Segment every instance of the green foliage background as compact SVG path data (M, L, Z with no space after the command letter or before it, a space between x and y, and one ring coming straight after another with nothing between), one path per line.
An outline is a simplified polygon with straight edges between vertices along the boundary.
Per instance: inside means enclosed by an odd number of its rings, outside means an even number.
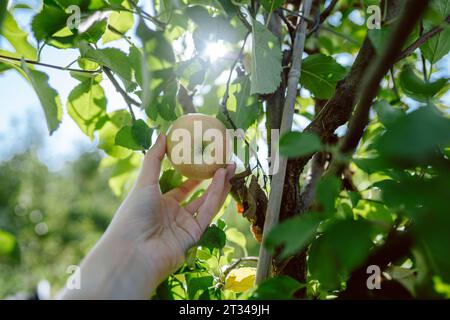
M263 140L257 130L268 117L267 96L280 86L284 50L292 44L285 25L278 38L268 29L268 18L281 12L284 1L206 1L160 0L142 8L143 2L115 0L44 0L40 11L34 13L29 34L22 30L15 20L16 10L31 10L15 1L6 9L6 1L0 1L0 28L2 41L7 41L14 50L0 49L0 72L19 72L33 87L40 101L50 135L61 126L64 109L83 133L98 144L98 152L84 154L60 172L50 172L31 149L0 164L0 297L31 290L39 279L48 279L57 291L67 279L66 267L79 262L105 229L118 205L132 183L143 152L151 146L151 137L166 130L172 121L184 113L189 103L179 97L180 88L185 88L194 97L196 111L216 116L230 128L233 123L247 131L247 138ZM410 298L441 298L450 296L450 259L447 252L450 239L450 178L449 161L450 135L448 71L442 63L450 49L450 0L432 0L422 20L408 40L407 47L430 29L442 28L438 34L396 63L381 85L367 129L354 155L347 160L352 188L340 177L324 175L315 186L317 196L313 206L301 215L284 221L269 234L265 245L282 259L307 249L307 279L303 284L284 274L243 292L226 288L229 273L225 271L235 259L255 255L258 249L246 221L237 214L236 203L230 197L219 215L197 246L189 252L187 262L159 287L155 299L240 299L291 298L299 288L306 288L306 298L330 299L343 295L352 288L352 277L377 250L389 245L398 234L405 234L413 240L405 254L395 258L385 271L390 275L384 280L400 286ZM314 106L333 98L339 83L345 79L366 36L377 53L382 53L391 31L392 21L383 20L382 29L368 31L365 23L366 7L379 1L341 0L323 29L308 38L296 106L296 130L301 127L300 122L313 120L317 116ZM79 82L64 102L49 84L45 68L39 64L42 46L77 50L80 57L69 67L57 66ZM337 159L342 156L336 147L315 134L295 131L280 139L281 152L291 158L307 156L320 151ZM167 191L181 183L182 178L164 161L160 187ZM111 82L124 98L124 108L112 110L103 86L106 80ZM211 43L219 43L229 52L216 60L207 55ZM69 5L78 5L82 26L71 30L66 23L74 18ZM114 46L118 40L127 42L127 52ZM331 1L320 1L320 13ZM229 84L218 79L228 78L231 69L233 76ZM305 187L306 169L299 186ZM252 45L241 47L248 37ZM249 159L240 159L245 166ZM224 103L229 115L224 114Z

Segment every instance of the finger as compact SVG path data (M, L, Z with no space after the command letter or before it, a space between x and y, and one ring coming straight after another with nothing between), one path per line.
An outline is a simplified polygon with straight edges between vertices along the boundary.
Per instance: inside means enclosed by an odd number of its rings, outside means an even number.
M234 162L233 164L229 164L227 167L227 172L225 180L225 188L222 194L222 198L221 202L223 203L228 195L231 189L230 179L234 176L236 168L236 164Z
M229 182L232 177L234 176L236 168L236 164L234 163L230 164L228 164L226 168L227 172L226 177L226 182Z
M210 184L206 191L200 196L200 197L192 201L184 207L190 214L195 214L193 213L199 212L198 211L200 207L205 201L211 188L212 188L213 184ZM229 183L230 180L232 176L233 176L236 169L236 165L233 163L234 164L229 164L227 167L227 171L225 181L228 181L229 186L226 188L222 194L222 202L223 202L228 194L229 190L231 189L231 185Z
M161 166L161 162L164 157L166 150L166 136L162 133L161 133L154 144L151 148L146 154L142 163L141 170L136 183L136 187L144 187L153 185L157 185L159 181L160 170Z
M206 199L208 194L208 190L206 190L201 196L193 200L184 207L184 209L188 211L191 215L194 215L199 209Z
M215 174L212 182L208 189L209 189L208 194L204 202L199 209L197 219L200 226L203 230L209 225L213 217L216 215L222 204L223 194L226 188L225 180L227 173L227 169L222 168L217 170Z
M185 200L190 193L201 183L201 180L197 180L189 179L182 183L182 185L176 188L171 190L164 195L170 197L171 197L177 201L177 202L181 202Z

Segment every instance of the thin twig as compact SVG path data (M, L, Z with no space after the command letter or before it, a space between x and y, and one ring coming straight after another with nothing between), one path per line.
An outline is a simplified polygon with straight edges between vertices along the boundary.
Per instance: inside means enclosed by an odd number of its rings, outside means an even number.
M312 18L308 16L306 16L299 12L293 11L284 7L282 7L278 8L292 15L302 18L308 22L313 23L316 21Z
M422 45L427 41L435 36L444 30L444 26L437 26L425 33L420 37L400 54L397 58L397 61L401 60L410 55L418 48ZM450 23L450 16L449 16L445 19L445 23Z
M38 45L39 47L37 55L37 59L39 62L41 54L43 49L46 45L46 42L45 42L43 43L41 44L43 45L39 45L39 42Z
M24 63L35 65L51 68L63 71L70 71L83 73L87 73L91 74L100 73L101 71L100 69L94 70L90 70L76 69L59 66L40 62L35 60L23 59ZM8 56L0 54L0 60L3 59L3 60L21 62L22 60L22 59Z
M286 26L288 30L289 35L290 35L292 45L294 43L295 33L295 28L292 24L286 17L283 13L283 11L281 10L279 10L277 11L279 16Z
M238 62L242 57L246 42L250 32L246 32L248 33L245 35L243 44L238 54L231 67L226 84L225 92L221 104L221 109L227 120L230 124L234 130L238 130L237 126L232 119L227 108L227 103L229 96L229 89L231 82L231 78L235 68ZM250 143L244 138L245 143L249 149L249 150L255 157L258 167L263 171L264 179L265 179L266 175L257 155L257 154L250 145Z
M252 31L252 27L249 23L246 18L246 14L241 11L240 8L242 8L238 6L237 8L236 6L236 13L238 17L250 33Z
M132 41L131 42L131 37L130 37L116 29L116 28L109 24L108 24L107 28L114 33L120 36L125 40L126 40L128 44L133 45L134 45Z
M159 27L163 29L166 27L166 23L163 22L157 19L141 9L133 0L128 0L128 1L131 5L136 11L136 12L132 10L126 10L137 14L138 14L145 19L150 21Z
M318 29L322 29L328 32L332 33L345 39L351 43L355 44L355 45L359 46L362 44L360 43L351 37L345 34L341 33L326 25L321 24Z
M256 262L258 261L258 257L254 256L248 256L246 257L242 257L237 259L226 267L223 272L224 277L226 278L227 275L241 263L250 261L252 262Z
M226 84L225 92L223 96L221 104L222 108L222 111L227 118L227 119L233 127L233 129L237 129L236 125L233 122L229 114L227 107L227 103L229 96L229 89L231 82L231 78L235 68L238 62L242 57L246 42L250 32L246 32L248 33L245 35L243 44L237 56L234 60L230 70Z
M131 98L126 92L120 85L115 78L113 74L109 68L103 66L103 70L117 91L121 94L127 105L131 115L133 122L137 120L136 119L132 106L133 105L139 106L141 104L140 103Z
M301 72L302 56L304 51L307 29L307 21L303 17L298 24L295 39L293 46L291 69L288 75L287 93L283 109L280 136L292 129L292 125L298 84ZM280 155L279 160L279 168L277 173L272 178L268 207L265 219L263 234L263 243L271 230L278 222L280 212L282 196L287 164L287 159ZM259 284L269 276L272 262L272 256L262 244L260 248L257 274L256 279L256 284ZM302 16L309 16L312 4L312 0L305 0L302 4Z
M390 73L393 86L392 88L398 100L401 102L401 97L398 90L395 79L394 73L394 69L392 68L390 68Z
M305 17L300 13L281 7L280 9L281 9L291 15L299 17L304 19L309 22L314 24L314 28L316 28L311 31L317 31L318 29L322 29L341 37L356 45L361 45L359 42L352 38L347 35L346 35L335 30L327 25L321 24L317 24L317 21L309 17Z
M323 22L329 17L339 0L332 0L332 1L329 5L320 15L319 22L321 23Z

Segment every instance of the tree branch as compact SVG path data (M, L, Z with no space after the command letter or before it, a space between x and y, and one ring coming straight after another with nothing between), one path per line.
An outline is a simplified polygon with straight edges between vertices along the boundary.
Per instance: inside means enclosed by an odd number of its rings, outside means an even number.
M378 92L380 83L382 79L396 61L397 57L408 37L424 12L428 4L428 0L411 0L406 3L402 13L395 25L388 43L382 55L371 65L366 77L364 77L359 93L361 92L357 107L349 125L348 131L340 148L341 152L345 154L353 153L357 146L369 120L369 113L373 100Z
M290 71L288 77L288 84L286 98L284 105L281 126L280 135L281 135L291 130L298 85L301 69L302 58L306 36L307 22L305 19L301 19L297 28L295 40L293 46L292 62ZM287 158L280 156L278 172L274 175L272 181L267 213L266 214L263 233L263 243L265 238L278 221L282 197L287 164ZM270 253L265 248L262 244L260 250L256 280L256 283L259 284L269 276L272 260ZM305 0L302 4L302 16L308 16L311 8L312 0Z
M414 242L413 238L409 232L401 232L394 230L388 235L384 245L374 250L365 263L353 272L347 282L347 286L344 292L339 297L339 299L360 299L369 298L366 282L368 277L367 270L369 266L374 265L378 266L381 270L385 270L389 263L392 263L408 254Z
M132 106L133 105L140 106L140 103L131 98L127 93L120 85L115 78L113 74L109 68L105 67L102 68L104 72L110 80L117 91L121 94L127 105L131 115L133 121L137 120L136 119Z
M238 62L242 57L246 42L250 32L247 32L244 38L244 41L240 50L230 69L230 70L226 84L225 92L221 104L221 108L222 112L234 130L238 130L237 126L232 119L227 108L227 103L229 96L229 89L231 82L231 78L234 70ZM250 144L245 137L243 139L249 150L255 157L258 166L263 172L265 177L262 165L259 160L257 154L250 145Z
M398 56L397 61L401 60L410 55L418 48L430 39L432 38L444 30L444 26L436 26L425 33L407 48ZM449 16L445 19L445 23L450 23L450 16Z
M316 193L316 187L317 183L321 177L325 170L326 154L324 153L318 153L313 156L311 168L309 174L308 181L301 194L300 197L299 213L307 211L314 201Z
M129 0L130 5L136 10L136 12L132 10L126 9L119 9L122 10L128 11L132 13L136 13L144 19L148 20L153 23L157 26L163 29L166 27L166 23L163 22L152 16L146 12L142 10L142 8L137 5L138 4L133 1L135 0Z
M23 60L23 61L28 64L37 65L41 66L55 69L64 71L68 71L84 73L93 74L102 72L101 71L101 69L93 70L89 70L77 69L59 66L45 63L42 63L38 61L26 59ZM0 60L12 61L21 62L22 60L22 59L8 56L0 54Z
M225 277L242 262L256 262L258 261L258 257L254 256L248 256L246 257L242 257L237 259L233 262L227 266L223 272L224 277Z
M329 17L339 0L332 0L332 1L326 9L320 14L319 23L322 23Z
M221 105L221 109L223 113L232 126L234 130L238 130L236 126L231 118L227 108L227 103L229 96L229 89L231 82L231 78L234 70L238 62L242 57L246 42L250 32L246 32L248 33L245 35L243 44L239 52L230 69L229 75L226 83L225 92L222 99Z

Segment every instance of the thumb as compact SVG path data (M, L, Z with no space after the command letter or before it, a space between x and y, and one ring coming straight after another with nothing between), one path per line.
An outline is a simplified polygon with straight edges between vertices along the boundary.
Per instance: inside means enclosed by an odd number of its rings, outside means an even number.
M142 163L141 169L136 183L136 187L140 188L148 186L157 185L159 181L159 177L161 165L161 161L162 161L166 152L166 136L162 133L161 133L154 144L151 148L146 154Z

